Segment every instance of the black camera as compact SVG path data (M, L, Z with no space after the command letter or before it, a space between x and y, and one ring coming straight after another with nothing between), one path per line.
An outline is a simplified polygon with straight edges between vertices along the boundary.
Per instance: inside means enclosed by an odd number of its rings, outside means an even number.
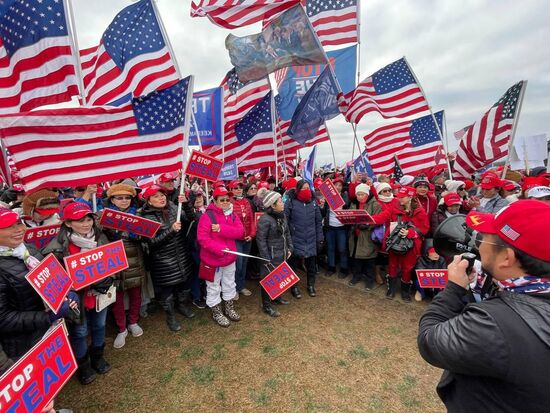
M437 228L433 236L433 244L437 253L451 260L456 255L463 255L465 259L472 260L479 259L479 252L475 242L478 235L477 231L473 230L466 225L466 215L458 214L447 218Z

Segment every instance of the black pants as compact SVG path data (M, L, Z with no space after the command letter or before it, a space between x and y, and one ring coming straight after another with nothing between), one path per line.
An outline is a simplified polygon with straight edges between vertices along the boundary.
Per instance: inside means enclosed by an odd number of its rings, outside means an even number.
M366 282L370 281L374 281L375 277L375 272L376 258L366 259L354 258L353 263L353 281L361 281L364 275Z
M304 264L306 269L307 283L308 286L315 286L316 270L316 256L304 258ZM300 264L301 257L290 256L289 263L291 267L295 272L299 268Z
M185 288L185 283L179 283L179 284L168 286L162 286L155 288L155 293L156 299L160 302L164 301L169 297L172 295L176 298L177 293L183 291Z

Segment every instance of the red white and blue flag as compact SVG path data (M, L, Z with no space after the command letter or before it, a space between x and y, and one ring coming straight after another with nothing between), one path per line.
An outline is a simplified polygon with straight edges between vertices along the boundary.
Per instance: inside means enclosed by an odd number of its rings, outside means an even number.
M385 118L403 118L429 110L428 104L405 58L401 58L376 72L361 82L352 94L345 117L352 123L358 123L366 113L377 111Z
M1 0L0 5L0 114L28 111L44 105L70 101L71 97L79 94L76 72L76 60L73 53L72 42L68 33L68 25L64 3L60 1L25 0Z
M341 45L349 43L356 43L358 40L357 20L358 16L358 0L306 0L306 11L309 18L322 45L324 46Z
M142 0L123 9L114 19L103 34L100 45L80 51L82 71L86 96L86 104L91 105L113 105L117 106L128 102L134 97L142 96L167 87L178 81L177 71L161 29L160 23L151 0Z
M120 107L85 107L37 111L0 116L0 127L3 144L11 153L27 191L34 190L44 187L55 187L83 185L154 173L172 172L181 166L181 161L186 102L192 96L188 77L168 88L134 99L130 103Z

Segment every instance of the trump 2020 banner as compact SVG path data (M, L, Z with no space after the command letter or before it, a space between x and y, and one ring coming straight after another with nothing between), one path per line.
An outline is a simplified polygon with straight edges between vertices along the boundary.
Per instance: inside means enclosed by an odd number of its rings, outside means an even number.
M223 117L223 89L220 87L193 93L193 111L196 122L196 129L192 118L191 121L189 140L189 145L203 145L201 146L221 145L222 135L223 129L222 125ZM200 141L197 137L197 130L198 130Z
M295 66L285 69L285 76L277 88L279 93L275 100L279 116L284 120L290 120L300 101L316 80L321 74L325 67L325 63L300 66ZM357 45L341 49L327 52L327 55L343 93L345 94L355 89L356 81L356 51Z
M68 339L64 324L60 323L52 329L30 350L9 369L5 374L0 377L0 411L7 413L28 413L41 412L60 391L77 369L77 364Z

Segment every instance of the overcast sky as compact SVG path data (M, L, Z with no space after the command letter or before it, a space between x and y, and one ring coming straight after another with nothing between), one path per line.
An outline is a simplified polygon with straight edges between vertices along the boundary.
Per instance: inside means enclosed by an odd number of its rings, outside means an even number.
M550 23L550 1L546 0L437 0L361 0L361 79L365 78L381 67L405 55L421 83L434 111L445 109L450 147L455 150L457 144L451 133L474 122L498 100L510 86L522 79L528 79L528 84L518 126L518 135L529 135L550 131ZM189 18L190 0L158 0L157 3L183 75L195 74L195 90L217 87L231 65L223 42L230 31L214 25L206 18ZM81 49L98 44L103 31L118 12L131 2L127 0L75 0L73 4L79 45ZM337 164L352 158L352 128L339 117L327 124L335 147ZM357 130L363 147L362 136L379 126L389 123L376 113L370 113L363 118ZM332 162L329 143L324 143L318 148L317 163ZM260 31L260 25L255 25L232 32L238 35L252 34ZM302 155L309 154L309 149L302 151Z

